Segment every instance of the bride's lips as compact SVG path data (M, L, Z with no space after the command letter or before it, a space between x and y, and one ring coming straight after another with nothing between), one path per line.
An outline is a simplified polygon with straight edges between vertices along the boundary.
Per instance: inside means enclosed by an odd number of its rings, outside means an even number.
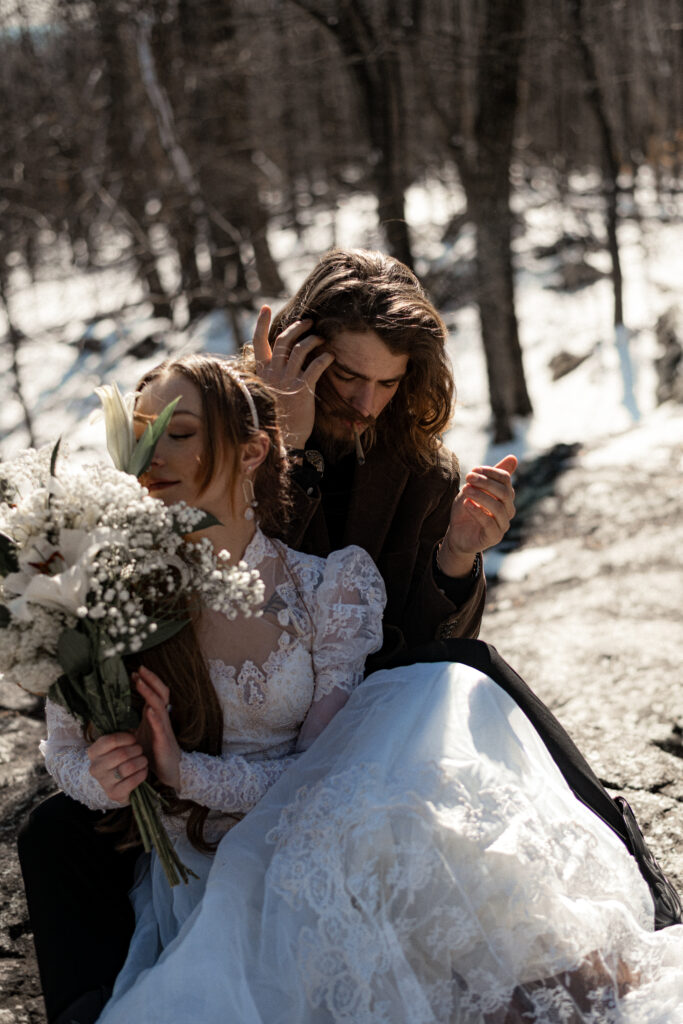
M150 493L163 491L175 485L179 482L174 480L170 481L162 480L155 480L147 483L147 488Z

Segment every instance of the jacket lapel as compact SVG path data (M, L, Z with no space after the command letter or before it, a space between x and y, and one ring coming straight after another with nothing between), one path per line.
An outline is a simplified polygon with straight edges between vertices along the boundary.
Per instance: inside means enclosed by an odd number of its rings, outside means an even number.
M368 451L365 465L356 467L344 539L344 544L356 544L364 548L376 560L381 550L410 473L406 466L386 447L378 444Z

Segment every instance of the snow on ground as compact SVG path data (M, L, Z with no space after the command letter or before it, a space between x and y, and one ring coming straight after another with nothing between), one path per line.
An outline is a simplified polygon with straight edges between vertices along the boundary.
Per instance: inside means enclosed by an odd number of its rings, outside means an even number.
M518 422L515 441L498 447L489 444L489 414L485 366L474 305L444 311L459 397L447 443L458 452L464 470L483 462L495 462L510 450L523 459L560 441L601 448L604 458L618 458L620 447L631 454L635 444L642 444L643 457L654 457L659 431L680 430L682 409L656 410L654 360L657 350L653 328L658 316L680 297L683 263L683 211L663 211L646 180L636 192L641 221L627 220L620 227L627 334L617 345L612 324L612 293L608 277L571 293L553 288L558 272L558 257L537 258L534 248L556 241L560 233L588 225L599 238L604 235L598 200L587 195L580 219L542 191L542 183L517 190L515 210L523 226L515 242L517 308L527 381L535 413L528 421ZM164 335L167 351L206 349L227 354L237 350L235 336L221 312L209 316L188 331L170 330L166 321L151 321L138 285L124 268L68 274L44 272L40 281L32 285L16 270L11 304L14 320L25 336L20 352L22 382L39 443L53 442L60 433L84 458L103 450L103 428L89 423L89 415L96 407L93 388L103 381L115 381L130 390L143 372L164 355L160 348L140 360L129 354L131 344L155 333ZM311 210L302 234L273 227L270 242L288 288L294 289L322 252L331 245L379 247L375 200L364 194L341 201L335 212ZM474 244L471 229L465 228L454 242L442 242L443 226L465 206L457 182L445 180L410 189L406 207L413 230L419 270L471 258ZM20 407L12 392L9 345L0 345L0 453L6 458L27 444ZM560 350L588 357L572 372L553 383L547 363ZM586 257L597 269L609 270L607 255L599 251ZM249 337L253 318L245 314L240 326L243 341Z

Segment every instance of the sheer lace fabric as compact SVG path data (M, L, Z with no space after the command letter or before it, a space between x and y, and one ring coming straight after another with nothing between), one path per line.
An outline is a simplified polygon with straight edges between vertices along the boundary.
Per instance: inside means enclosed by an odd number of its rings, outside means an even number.
M208 836L218 838L234 821L232 817L250 810L294 760L297 737L303 721L309 716L309 733L326 722L325 706L333 701L338 707L361 680L366 656L381 645L381 618L385 600L384 586L374 564L364 550L353 546L334 553L326 560L293 551L268 539L258 529L244 556L250 567L259 569L265 586L263 613L258 618L229 620L216 612L205 612L200 620L199 637L222 708L224 723L222 756L218 758L195 752L182 754L180 795L213 809ZM41 745L48 769L65 792L96 810L116 807L89 771L86 743L79 725L64 709L48 700L46 710L48 737ZM176 833L182 830L182 819L167 819L167 827Z
M572 795L530 723L504 692L474 670L460 665L423 665L377 673L364 681L317 742L274 784L261 802L222 840L208 876L205 892L178 935L150 970L129 973L103 1014L101 1024L117 1024L136 1019L167 1024L232 1020L245 1024L553 1024L677 1024L683 1022L683 927L653 933L653 908L647 887L621 841Z

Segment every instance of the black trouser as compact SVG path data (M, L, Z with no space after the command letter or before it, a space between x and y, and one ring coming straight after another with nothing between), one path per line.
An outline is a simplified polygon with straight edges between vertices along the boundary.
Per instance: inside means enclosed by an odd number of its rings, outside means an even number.
M631 846L621 813L567 733L554 716L518 674L500 655L495 647L479 640L465 639L449 639L430 643L397 653L381 665L384 669L425 662L456 662L466 664L486 674L507 693L511 696L533 724L568 784L576 796L608 824L619 835L631 853Z
M120 836L100 832L94 827L102 818L102 812L92 811L61 792L40 803L32 812L19 833L18 847L48 1020L53 1023L65 1011L84 997L95 1009L91 1017L84 1013L82 1020L97 1018L97 1008L108 996L125 959L134 927L134 914L128 898L139 850L116 851L115 846Z

